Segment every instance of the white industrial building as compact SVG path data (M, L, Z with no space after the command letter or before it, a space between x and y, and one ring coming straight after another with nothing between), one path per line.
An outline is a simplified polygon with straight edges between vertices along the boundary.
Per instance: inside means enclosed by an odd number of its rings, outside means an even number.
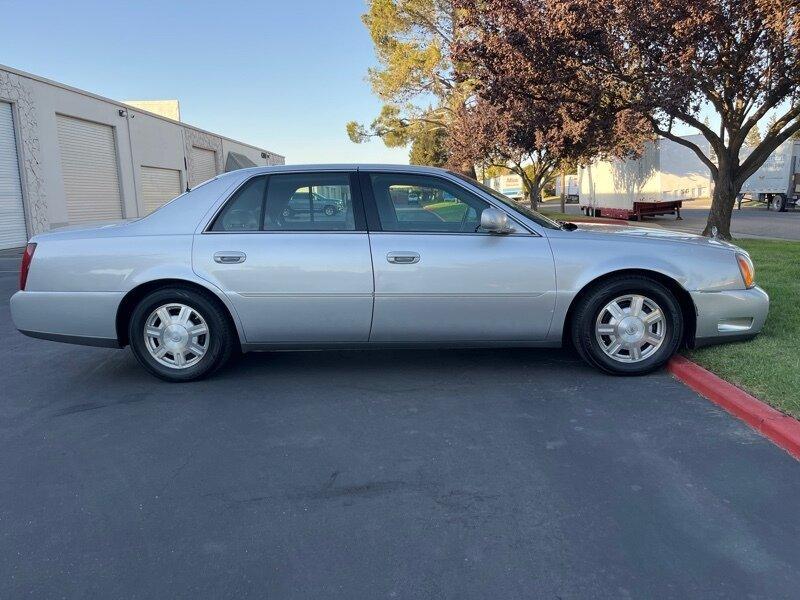
M221 136L155 113L151 110L177 115L177 102L166 102L166 110L159 110L159 103L133 102L129 105L0 65L0 249L23 246L31 235L66 225L143 216L190 187L223 172L247 166L285 164L284 156Z

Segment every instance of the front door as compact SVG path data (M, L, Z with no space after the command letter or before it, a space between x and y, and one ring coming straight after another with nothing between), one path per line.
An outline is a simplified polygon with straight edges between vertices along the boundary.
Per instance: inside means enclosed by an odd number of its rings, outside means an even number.
M552 253L547 239L527 231L518 224L516 233L496 235L480 231L480 213L490 204L452 181L440 177L377 172L362 174L361 181L375 210L372 216L370 239L375 277L375 301L370 342L499 342L544 340L549 330L555 302L555 277Z
M228 295L241 320L247 343L290 344L341 342L364 342L368 341L372 311L373 280L369 244L359 197L354 196L351 173L322 172L255 176L240 187L222 209L208 231L196 236L193 252L193 266L197 274L219 287ZM329 210L315 210L314 199L322 201Z

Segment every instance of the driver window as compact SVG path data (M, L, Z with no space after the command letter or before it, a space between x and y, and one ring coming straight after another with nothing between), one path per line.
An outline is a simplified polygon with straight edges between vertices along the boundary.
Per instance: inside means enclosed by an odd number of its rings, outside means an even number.
M376 203L383 231L412 232L452 232L473 233L479 229L481 212L490 205L448 181L433 177L401 174L372 174L371 180Z
M224 232L259 231L261 222L266 177L257 177L250 180L241 187L227 203L213 224L211 231Z

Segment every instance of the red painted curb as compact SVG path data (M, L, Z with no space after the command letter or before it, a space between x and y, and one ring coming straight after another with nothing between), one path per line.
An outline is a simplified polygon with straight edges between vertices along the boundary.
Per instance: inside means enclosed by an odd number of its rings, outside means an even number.
M800 421L782 413L755 398L737 387L682 356L674 356L667 365L668 371L696 392L723 408L746 423L796 458L800 460Z

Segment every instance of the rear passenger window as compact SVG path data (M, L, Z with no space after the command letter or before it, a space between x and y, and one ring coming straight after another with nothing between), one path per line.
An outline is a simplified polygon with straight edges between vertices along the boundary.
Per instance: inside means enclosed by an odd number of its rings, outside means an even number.
M272 175L269 179L266 200L266 213L264 219L264 231L352 231L356 229L355 224L349 174L343 173L302 173L298 174Z
M262 221L262 213L263 209L266 177L258 177L250 180L232 196L214 222L211 231L224 232L258 231Z

